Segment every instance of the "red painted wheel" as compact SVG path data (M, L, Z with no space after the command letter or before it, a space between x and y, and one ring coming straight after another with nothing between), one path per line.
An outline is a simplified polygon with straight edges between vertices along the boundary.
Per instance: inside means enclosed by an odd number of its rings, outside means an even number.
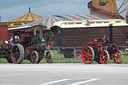
M39 59L39 57L37 51L33 51L31 54L31 62L34 64L38 63Z
M87 46L83 48L82 53L82 59L85 64L91 64L93 62L94 58L94 51L92 47L88 46Z
M12 62L16 64L19 64L23 61L24 57L24 49L22 45L20 44L14 44L11 50L11 56Z
M123 57L121 51L117 50L115 54L114 55L114 61L116 64L120 64L122 61Z
M46 59L47 63L52 63L53 61L53 55L52 51L48 51L46 54Z
M78 50L75 51L75 54L76 58L81 58L82 54L82 51L78 49Z
M102 52L101 50L100 57L100 62L103 64L107 64L109 60L109 55L108 51L104 50Z

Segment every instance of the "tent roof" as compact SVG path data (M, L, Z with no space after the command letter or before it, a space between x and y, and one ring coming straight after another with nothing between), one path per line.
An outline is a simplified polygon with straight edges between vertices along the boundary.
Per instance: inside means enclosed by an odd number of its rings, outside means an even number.
M105 18L97 15L51 15L53 16L48 16L33 22L27 24L21 27L28 26L30 27L40 25L41 22L43 25L44 27L45 25L48 29L53 26L54 23L58 21L75 21L88 20L106 20L109 18Z
M29 13L26 14L15 19L9 21L9 22L13 22L26 21L30 22L39 20L40 19L44 17L37 15L33 13L31 13L30 7L29 9Z

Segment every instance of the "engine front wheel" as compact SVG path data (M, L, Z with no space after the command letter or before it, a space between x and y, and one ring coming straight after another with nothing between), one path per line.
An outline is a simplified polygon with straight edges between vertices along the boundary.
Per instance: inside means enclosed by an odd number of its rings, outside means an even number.
M33 51L31 54L31 62L34 64L39 63L40 59L39 61L39 56L37 52L38 51Z
M82 53L82 59L85 64L91 64L93 62L94 58L94 51L92 47L88 46L87 46L83 48Z
M46 54L46 59L47 63L52 63L53 61L53 55L52 51L48 51Z
M24 58L24 49L22 45L20 44L14 44L11 50L11 59L13 63L18 64L22 63L22 62Z
M107 64L109 60L109 55L108 51L104 50L102 52L101 50L100 56L100 60L101 64Z
M117 50L115 54L114 55L114 61L116 64L120 64L122 61L123 57L121 51Z

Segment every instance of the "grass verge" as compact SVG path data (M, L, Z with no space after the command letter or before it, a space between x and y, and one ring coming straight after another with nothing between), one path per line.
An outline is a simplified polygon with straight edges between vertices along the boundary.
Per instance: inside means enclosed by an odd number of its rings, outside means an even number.
M53 57L54 55L53 59L53 63L83 63L82 59L80 58L64 58L64 56L63 55L59 55L56 50L54 51L53 49L52 53L53 51ZM122 50L123 58L122 64L128 64L128 52L123 52ZM8 63L6 59L4 58L0 58L0 63ZM41 60L40 63L47 63L45 58ZM32 63L28 60L23 60L22 64L23 63ZM110 60L109 63L113 63L114 65L114 61L112 60ZM92 63L97 63L95 61Z

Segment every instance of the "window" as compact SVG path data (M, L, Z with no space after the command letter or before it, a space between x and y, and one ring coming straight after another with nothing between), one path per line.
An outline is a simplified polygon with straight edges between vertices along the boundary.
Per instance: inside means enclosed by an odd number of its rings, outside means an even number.
M121 23L121 21L116 21L116 23Z
M77 22L76 24L83 24L81 22Z
M103 23L110 23L107 21L105 22Z
M95 22L98 24L102 24L102 22Z
M95 22L89 22L89 24L95 24Z
M74 23L68 23L68 25L74 25Z
M67 25L67 23L64 23L64 25Z

